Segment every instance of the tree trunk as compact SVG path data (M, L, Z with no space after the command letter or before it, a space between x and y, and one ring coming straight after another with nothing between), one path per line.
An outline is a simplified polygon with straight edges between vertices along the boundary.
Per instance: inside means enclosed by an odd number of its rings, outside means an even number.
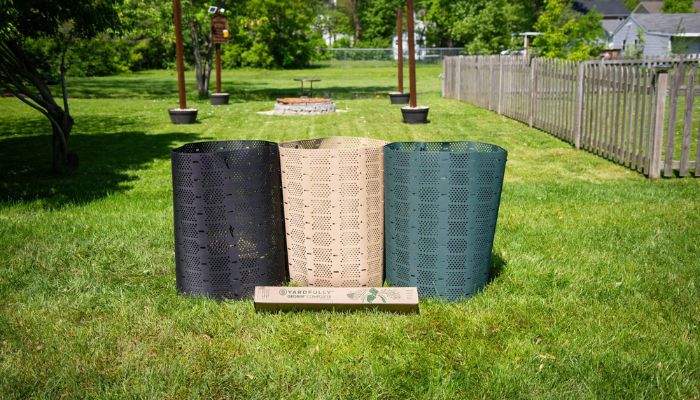
M52 124L52 129L53 135L52 139L53 171L57 174L61 174L76 169L79 165L79 159L77 154L68 147L68 138L74 122L71 116L64 113L60 119L57 119L58 125Z
M354 34L353 40L355 45L360 41L361 37L361 24L359 16L358 4L358 0L351 0L352 18L353 18Z
M190 19L189 23L192 39L193 50L195 62L195 74L197 91L199 98L207 98L209 95L209 88L212 65L212 53L213 46L210 38L202 32L202 28L198 21ZM200 41L200 37L204 42L204 46Z

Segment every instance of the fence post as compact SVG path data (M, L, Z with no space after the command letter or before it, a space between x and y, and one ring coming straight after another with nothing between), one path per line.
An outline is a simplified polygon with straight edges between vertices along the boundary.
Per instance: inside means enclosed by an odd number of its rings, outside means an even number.
M578 150L581 146L581 142L583 122L584 94L584 82L585 64L581 61L578 65L576 87L575 110L574 146Z
M669 117L667 125L667 130L665 158L663 173L663 177L672 177L673 173L674 143L675 145L677 113L679 92L685 77L685 65L682 61L681 57L681 61L673 66L673 78L669 95L669 109L668 111Z
M668 70L662 70L657 73L656 86L656 98L655 123L653 132L651 153L649 157L648 177L651 179L658 179L660 176L660 164L661 160L665 113L667 88L668 84Z
M493 56L489 56L489 84L487 88L488 98L488 110L491 111L493 110L493 101L492 103L493 91L494 69Z
M443 65L441 77L441 97L445 98L446 96L446 89L447 71L447 67L448 63L446 57L443 57L442 62Z
M462 101L462 88L461 81L462 73L461 75L462 60L462 56L458 56L457 59L457 64L456 73L457 77L456 81L457 97L456 95L457 100Z
M536 110L536 104L537 82L537 59L533 58L530 64L530 98L529 102L528 123L529 127L533 128L534 117Z
M499 61L499 78L498 91L497 110L497 114L502 115L503 90L503 56L498 55Z

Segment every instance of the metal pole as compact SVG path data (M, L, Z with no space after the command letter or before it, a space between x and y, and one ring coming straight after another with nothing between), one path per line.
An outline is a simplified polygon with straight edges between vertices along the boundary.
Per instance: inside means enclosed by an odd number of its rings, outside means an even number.
M403 83L403 33L402 20L403 22L402 8L397 8L397 44L398 66L398 92L402 94L404 90Z
M184 54L182 33L181 24L181 9L180 0L174 0L174 19L176 39L176 61L178 77L179 103L180 109L187 109L185 90L184 63Z
M407 17L408 39L409 76L410 104L411 109L417 107L416 84L415 57L414 19L413 18L413 0L407 0Z
M216 76L216 93L222 93L221 74L221 45L217 43L215 46L215 50Z

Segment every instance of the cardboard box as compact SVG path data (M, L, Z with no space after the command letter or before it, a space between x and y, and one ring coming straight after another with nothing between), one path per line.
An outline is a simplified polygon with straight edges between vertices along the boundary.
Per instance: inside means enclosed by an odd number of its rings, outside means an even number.
M341 311L367 309L407 314L419 312L419 299L416 287L347 287L343 288L329 287L294 287L256 286L254 300L255 311L260 312L291 311L306 310L330 310Z

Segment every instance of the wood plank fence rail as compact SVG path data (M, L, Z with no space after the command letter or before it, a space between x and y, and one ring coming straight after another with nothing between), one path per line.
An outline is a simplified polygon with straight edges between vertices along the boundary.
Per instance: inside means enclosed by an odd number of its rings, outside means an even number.
M444 96L471 103L545 131L575 146L644 174L650 178L700 176L700 105L695 102L696 92L700 92L698 57L670 57L639 60L617 60L577 62L512 56L458 56L444 58Z

